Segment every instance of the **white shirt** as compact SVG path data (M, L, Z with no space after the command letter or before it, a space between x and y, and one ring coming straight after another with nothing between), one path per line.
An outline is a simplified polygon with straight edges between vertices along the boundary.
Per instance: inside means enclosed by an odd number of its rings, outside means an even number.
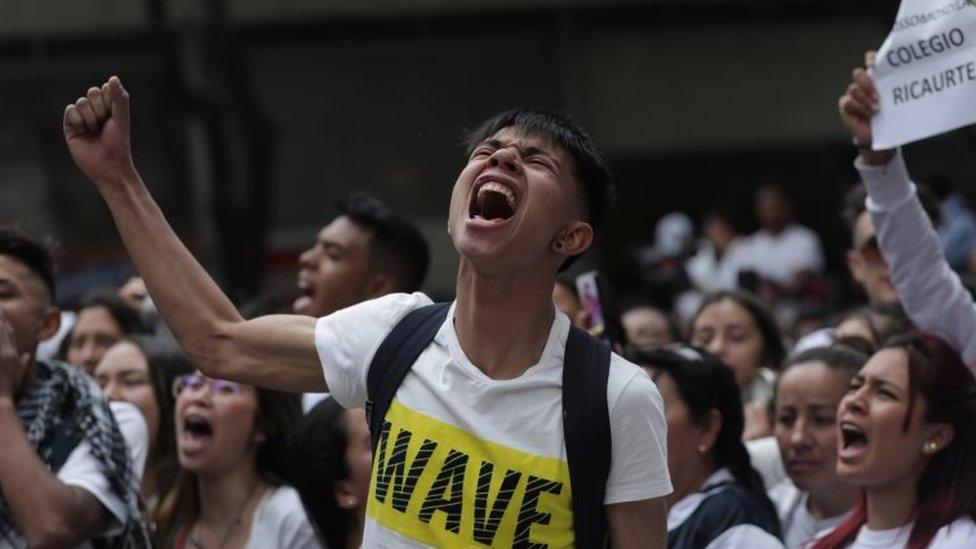
M709 542L705 549L780 549L784 546L777 538L754 524L737 524L726 530ZM709 496L704 488L733 480L731 472L726 468L722 468L711 475L701 486L702 490L691 493L672 505L668 512L667 527L668 532L672 532L686 522Z
M950 524L940 528L928 546L929 549L971 549L976 546L976 525L968 516L957 520ZM908 542L913 524L909 524L901 527L887 530L875 531L869 529L866 525L861 527L855 540L848 548L853 549L897 549L904 548Z
M91 452L91 445L83 439L70 454L56 475L59 480L66 485L81 488L96 498L112 516L112 521L99 535L114 535L119 533L128 518L128 511L125 503L110 486L109 480L100 469L100 463ZM110 407L116 419L130 452L137 476L137 486L140 481L148 449L148 430L142 415L133 404L121 402L111 402ZM80 548L88 547L87 543Z
M298 494L292 487L280 486L266 491L254 511L248 540L245 549L263 549L267 548L286 549L317 549L322 547L309 521Z
M869 166L856 161L855 165L868 191L866 205L875 226L880 247L890 271L893 283L906 313L919 329L931 332L942 338L958 352L970 368L976 368L976 309L971 296L948 265L938 237L920 203L899 149L895 157L886 166Z
M808 507L809 494L799 489L788 479L773 487L769 492L769 496L776 508L785 544L788 549L801 548L805 547L820 535L828 533L848 517L848 513L820 520L816 520L810 513Z
M745 446L749 454L752 466L762 477L764 485L768 489L777 485L788 478L778 443L773 435L745 442Z
M363 546L375 547L474 546L476 537L507 547L520 539L553 547L571 546L573 539L569 475L562 425L562 361L571 322L558 310L540 360L515 379L497 380L489 378L466 357L459 344L452 320L445 322L402 383L386 417L388 423L375 454ZM666 457L666 426L660 394L645 372L614 354L611 361L607 393L612 435L612 462L604 500L608 504L657 498L671 492ZM426 295L393 294L344 309L317 321L316 344L328 385L337 401L348 409L365 406L367 369L377 348L396 323L409 312L432 302ZM453 319L453 305L447 318Z
M750 236L744 246L742 265L739 269L751 269L764 278L782 285L789 285L796 274L805 271L817 273L823 270L824 260L819 237L810 229L794 223L787 226L776 236L762 229Z
M748 240L744 238L736 238L729 245L724 255L719 259L716 254L715 248L708 240L704 239L700 242L697 253L687 261L685 268L690 279L695 288L702 292L708 293L720 290L726 290L738 287L738 274L740 270L746 268L745 263L749 258L748 249Z

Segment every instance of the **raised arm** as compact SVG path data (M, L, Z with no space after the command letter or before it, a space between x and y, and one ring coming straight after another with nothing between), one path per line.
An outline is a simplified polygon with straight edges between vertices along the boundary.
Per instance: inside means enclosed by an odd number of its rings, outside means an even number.
M839 102L841 117L859 145L860 154L855 164L868 191L867 207L875 225L879 245L887 264L898 295L907 314L918 328L935 333L956 349L968 365L976 367L976 308L969 293L949 266L931 222L920 203L899 150L893 149L878 151L871 150L871 119L878 109L877 92L865 69L859 68L853 72L853 81ZM873 61L873 52L869 52L865 63L870 66Z
M130 145L129 97L118 78L113 77L100 88L90 88L86 95L67 107L64 114L63 128L67 145L76 164L95 185L108 206L128 252L143 279L160 313L180 344L200 370L208 376L235 380L258 386L294 391L320 391L326 388L314 343L315 318L275 314L247 322L174 233L134 167Z

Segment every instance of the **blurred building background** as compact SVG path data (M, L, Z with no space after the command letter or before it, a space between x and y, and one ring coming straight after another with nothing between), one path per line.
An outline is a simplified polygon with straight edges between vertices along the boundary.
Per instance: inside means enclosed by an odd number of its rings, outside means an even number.
M106 208L72 165L60 132L63 106L113 73L121 76L132 94L136 162L175 228L230 292L242 300L269 286L293 287L295 258L332 214L334 200L355 189L367 189L421 224L432 240L435 258L427 289L439 296L450 295L457 260L445 231L449 189L464 162L458 144L463 131L504 107L531 106L566 112L590 130L617 175L621 201L598 248L582 268L598 267L625 287L630 276L628 250L652 238L655 220L668 211L683 210L693 217L721 200L751 213L753 189L764 183L782 183L801 200L800 219L823 234L831 268L842 270L843 233L837 218L842 194L855 180L852 149L836 113L836 103L863 51L881 45L897 9L897 2L854 0L202 0L2 0L0 8L0 220L58 240L62 246L63 298L69 302L95 281L119 283L130 271ZM976 132L968 129L908 147L915 176L976 174Z

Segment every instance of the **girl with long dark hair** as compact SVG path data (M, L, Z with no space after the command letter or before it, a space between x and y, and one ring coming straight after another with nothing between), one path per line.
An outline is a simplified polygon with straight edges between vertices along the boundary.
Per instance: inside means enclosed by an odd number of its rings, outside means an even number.
M776 513L758 473L753 469L742 439L743 425L743 408L737 384L730 368L706 352L684 344L651 351L634 351L629 359L648 369L663 398L668 428L668 464L674 491L668 498L668 547L672 549L747 547L751 548L782 547Z
M850 517L814 545L816 549L885 547L890 548L937 548L976 547L976 430L976 380L957 353L935 336L914 333L885 343L853 379L849 391L839 405L838 475L863 489L863 497Z

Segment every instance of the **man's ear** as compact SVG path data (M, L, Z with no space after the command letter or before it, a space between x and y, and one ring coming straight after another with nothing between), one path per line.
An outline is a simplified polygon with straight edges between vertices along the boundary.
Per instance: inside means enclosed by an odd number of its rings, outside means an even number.
M587 251L593 242L594 236L593 229L589 224L582 221L576 221L571 225L560 233L553 241L551 245L552 251L556 254L567 258L581 254Z
M61 324L61 310L54 306L46 308L42 314L41 323L38 330L37 337L38 342L43 341L51 337L57 333Z

